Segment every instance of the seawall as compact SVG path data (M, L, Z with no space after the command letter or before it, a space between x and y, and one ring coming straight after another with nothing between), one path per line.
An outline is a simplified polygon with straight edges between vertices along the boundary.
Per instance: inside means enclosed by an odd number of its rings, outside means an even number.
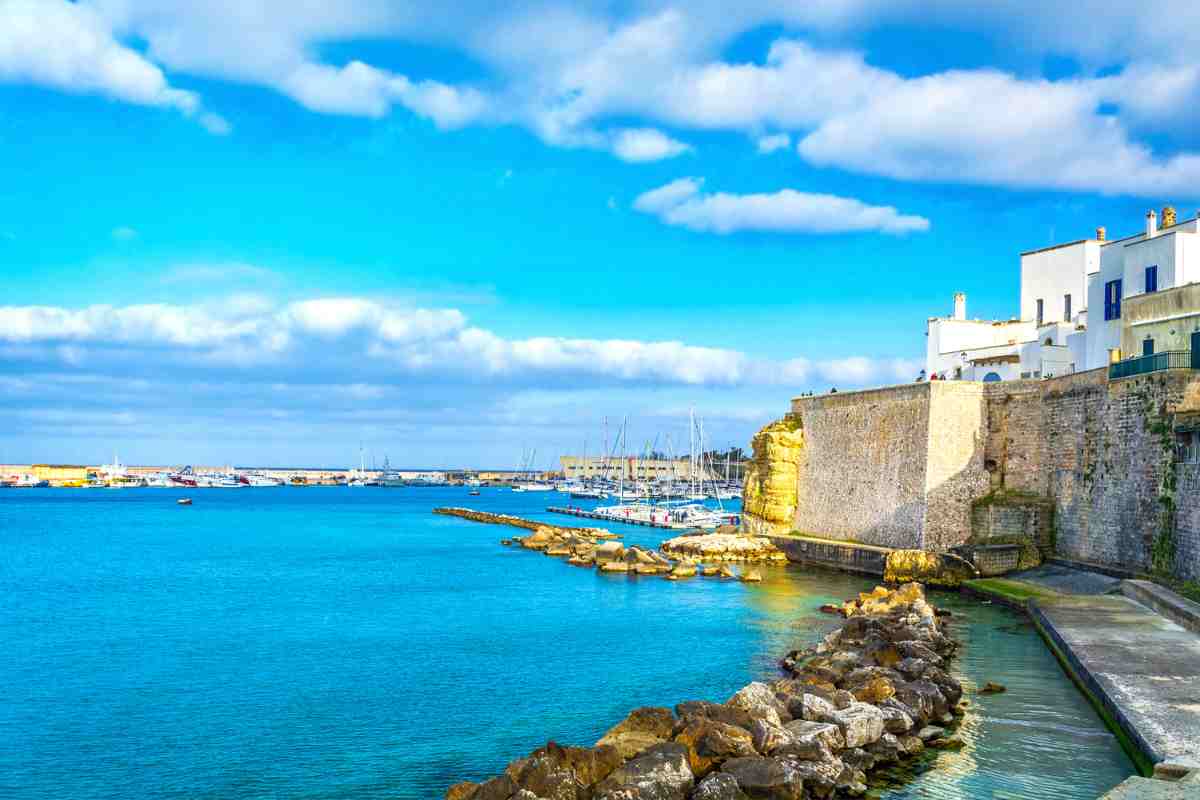
M746 528L762 533L795 533L889 548L941 550L994 537L1023 537L1033 542L1043 554L1136 571L1156 571L1192 581L1200 577L1200 463L1180 463L1175 446L1183 433L1200 430L1200 375L1190 370L1173 370L1110 382L1104 369L1044 380L997 383L933 382L793 399L787 418L787 448L779 446L781 434L755 437L754 481L747 480ZM766 497L761 487L769 487L771 503L757 502L771 519L756 518L755 499Z

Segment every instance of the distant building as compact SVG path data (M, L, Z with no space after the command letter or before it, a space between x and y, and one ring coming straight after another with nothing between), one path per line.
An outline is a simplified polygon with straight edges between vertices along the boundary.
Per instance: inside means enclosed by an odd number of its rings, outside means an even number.
M560 462L563 474L568 479L599 479L635 481L652 481L689 480L691 476L690 460L686 458L674 459L640 459L633 457L618 458L562 456ZM697 464L697 479L713 480L715 476Z
M86 482L93 474L89 467L80 465L68 465L34 464L29 468L36 480L47 480L54 484L58 484L74 482Z
M1047 378L1104 366L1128 358L1166 351L1191 349L1191 334L1200 331L1200 222L1196 217L1177 224L1174 207L1162 208L1162 227L1154 210L1148 211L1143 232L1112 241L1101 226L1094 237L1021 253L1019 316L1008 320L968 320L966 314L966 296L955 294L952 315L927 319L926 375L942 378L983 381Z

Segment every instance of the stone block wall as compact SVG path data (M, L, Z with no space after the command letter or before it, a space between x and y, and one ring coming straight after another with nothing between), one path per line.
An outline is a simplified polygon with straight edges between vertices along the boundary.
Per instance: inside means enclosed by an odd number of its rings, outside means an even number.
M1001 537L1010 539L1019 537L1030 539L1042 554L1043 558L1054 555L1053 505L1049 502L1025 501L1018 499L1006 499L998 502L981 502L974 504L971 513L971 525L973 537L980 540Z
M1176 570L1178 577L1188 580L1200 581L1200 464L1181 464L1176 467Z
M1200 579L1200 466L1174 464L1175 425L1200 419L1200 375L1182 369L1109 382L1105 369L1037 381L925 383L793 400L792 416L804 433L797 457L778 469L796 477L795 509L791 527L798 532L895 548L949 549L973 536L1032 535L1044 553L1053 546L1059 556L1138 571L1169 563L1178 577ZM1008 503L981 512L976 501L986 496L1028 498L1028 508ZM761 464L767 486L776 465ZM1163 561L1164 542L1172 542Z
M796 398L791 409L803 422L804 444L799 460L794 530L829 538L844 539L888 547L915 547L922 541L925 513L925 482L929 432L930 384L916 384L885 389Z
M965 542L971 534L971 502L988 491L990 480L985 465L987 411L983 384L971 382L934 382L929 384L931 394L928 426L929 434L925 485L926 507L921 548L940 552Z

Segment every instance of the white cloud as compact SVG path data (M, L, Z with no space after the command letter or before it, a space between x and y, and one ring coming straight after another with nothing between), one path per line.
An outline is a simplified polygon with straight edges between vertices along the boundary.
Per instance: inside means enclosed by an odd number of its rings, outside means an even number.
M382 117L401 107L447 130L481 123L522 125L553 147L602 149L630 162L651 161L685 154L687 130L737 131L753 139L762 152L781 151L798 140L800 156L815 164L898 178L1155 195L1196 185L1198 155L1178 148L1157 151L1146 137L1163 131L1188 140L1195 128L1200 76L1193 56L1200 44L1200 7L1170 1L1150 15L1137 5L1083 0L1083 5L895 0L880 3L857 0L801 4L769 0L734 6L707 0L670 8L655 0L594 7L553 2L406 4L353 0L332 4L202 0L8 0L0 5L0 80L27 81L70 91L100 92L122 101L176 108L217 134L229 132L228 121L199 107L197 95L169 84L162 70L274 88L316 112ZM1077 77L1050 81L980 68L911 76L874 66L866 53L806 41L815 30L831 43L873 28L912 21L939 25L948 32L979 32L1037 63L1045 53L1076 56L1085 64ZM476 85L403 75L356 58L329 64L316 57L324 45L368 38L454 48L484 69ZM732 61L722 55L738 36L768 25L785 31L758 60Z
M254 296L248 302L187 306L164 304L74 309L49 306L0 306L0 369L23 376L69 367L118 376L145 370L157 377L197 380L213 374L238 375L245 381L339 383L397 385L419 378L445 384L497 381L502 383L563 386L642 384L721 387L794 385L819 376L860 385L900 377L891 362L862 357L845 362L773 361L730 349L691 345L682 342L576 338L552 336L509 339L472 325L457 308L426 309L392 305L357 297L317 298L278 306Z
M617 157L628 162L645 162L672 158L692 150L691 146L676 140L653 128L621 129L613 134L612 150Z
M643 194L634 202L635 209L658 216L664 223L697 231L724 234L740 231L759 231L793 233L829 233L865 231L899 234L929 230L929 220L919 216L901 214L892 206L870 206L856 199L784 189L771 194L701 193L702 179L682 178Z
M791 145L791 138L789 134L785 133L780 133L759 137L756 142L756 146L759 153L768 154L780 150L788 149Z
M142 105L172 108L188 116L195 116L200 110L200 101L195 93L172 87L159 67L134 50L119 43L113 36L109 21L90 6L59 0L5 0L0 6L0 81L29 83L70 92L102 94L117 100ZM213 115L202 112L200 122L210 128Z

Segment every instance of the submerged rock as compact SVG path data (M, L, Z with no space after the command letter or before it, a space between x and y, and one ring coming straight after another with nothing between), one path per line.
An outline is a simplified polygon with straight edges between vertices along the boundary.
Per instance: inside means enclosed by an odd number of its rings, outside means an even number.
M1001 693L1006 691L1006 687L1000 684L988 681L983 687L978 690L978 694L988 694Z

